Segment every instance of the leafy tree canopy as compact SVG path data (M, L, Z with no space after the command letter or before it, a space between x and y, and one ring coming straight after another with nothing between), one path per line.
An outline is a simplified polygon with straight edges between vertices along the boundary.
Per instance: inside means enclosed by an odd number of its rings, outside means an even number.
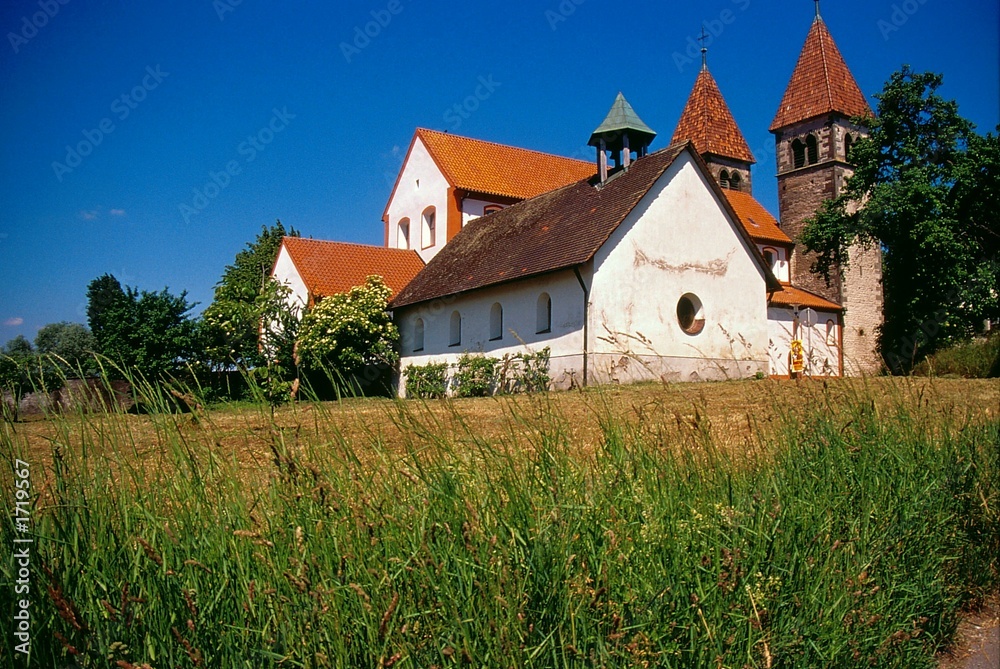
M96 342L91 332L83 324L67 322L47 324L39 330L35 340L36 349L40 355L48 356L47 360L67 378L80 378L88 376L96 371L94 353L96 349Z
M838 199L827 201L805 230L801 242L817 255L813 269L829 277L833 266L849 262L848 248L855 243L883 249L884 325L880 333L880 347L885 360L894 371L907 372L913 363L941 347L973 335L986 319L1000 318L1000 266L997 261L1000 248L1000 222L996 204L1000 191L1000 141L996 135L977 136L972 123L959 115L957 104L938 95L943 76L931 73L917 74L905 66L886 83L878 98L877 118L855 121L869 126L871 135L856 142L849 157L857 170Z
M300 329L297 350L302 365L309 369L330 369L346 379L363 372L368 368L382 368L394 366L398 360L397 346L399 334L389 315L387 306L391 291L379 276L369 276L363 286L355 287L344 293L326 297L305 316Z
M140 291L133 288L123 288L112 275L105 275L92 281L88 287L88 318L99 351L124 370L134 370L150 379L158 379L165 375L176 375L186 362L195 360L199 347L195 322L187 315L194 305L188 303L184 291L177 297L165 289L159 292Z
M268 279L284 236L300 236L294 228L286 230L280 220L270 227L263 226L256 239L237 255L233 264L226 267L220 282L216 285L213 301L203 314L203 332L209 358L217 366L239 365L250 368L266 363L260 353L259 330L264 313L274 307L268 287ZM264 294L265 300L259 299Z
M37 355L32 346L31 342L22 335L10 340L0 349L0 390L12 391L16 396L31 390L32 384L30 374L37 359Z

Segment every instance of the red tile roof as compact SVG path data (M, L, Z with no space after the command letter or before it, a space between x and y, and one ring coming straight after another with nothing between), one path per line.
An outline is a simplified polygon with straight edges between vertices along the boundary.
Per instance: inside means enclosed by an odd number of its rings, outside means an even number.
M296 237L284 237L282 242L299 272L312 297L322 297L344 292L355 286L362 285L369 275L380 275L395 296L424 268L424 263L416 251L394 249L376 246L308 239Z
M810 30L796 66L770 129L772 131L815 117L833 112L837 112L848 117L873 115L866 100L822 19L817 17Z
M687 140L693 141L698 151L703 154L713 154L751 163L756 161L728 106L725 101L715 80L707 69L701 69L674 133L672 143Z
M680 154L688 152L733 218L738 218L691 143L684 142L656 152L634 162L629 170L616 173L603 187L597 188L584 180L515 204L503 210L470 222L429 262L427 266L392 302L393 309L501 283L577 266L590 260L625 218ZM764 268L764 262L752 240L741 227L737 229ZM780 286L766 267L765 275L769 289L778 290Z
M789 246L793 245L793 241L781 230L777 221L766 208L749 194L740 191L724 190L726 196L751 238L760 243L773 243Z
M768 306L797 306L801 308L806 307L828 311L841 311L842 307L835 303L808 291L789 285L782 285L781 290L769 294Z
M421 139L452 186L468 191L520 199L527 199L595 175L596 163L557 156L550 154L419 128L415 135Z

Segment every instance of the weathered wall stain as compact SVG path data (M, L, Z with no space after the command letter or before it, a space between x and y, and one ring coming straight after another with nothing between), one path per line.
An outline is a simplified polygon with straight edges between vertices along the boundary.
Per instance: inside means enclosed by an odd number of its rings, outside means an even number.
M661 258L653 258L646 254L643 250L633 243L634 251L634 267L638 268L648 265L663 271L677 273L688 271L695 271L715 276L723 276L727 273L730 262L736 249L731 250L726 257L704 262L687 262L676 264L672 264Z

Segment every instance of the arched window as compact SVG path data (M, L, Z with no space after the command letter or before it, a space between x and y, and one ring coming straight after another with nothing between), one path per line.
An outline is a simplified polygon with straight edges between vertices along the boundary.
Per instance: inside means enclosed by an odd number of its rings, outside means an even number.
M826 321L826 341L827 345L832 346L837 344L836 331L836 327L834 322L831 318Z
M484 215L486 215L499 211L503 209L502 205L491 204L484 207Z
M542 293L538 299L536 309L536 333L538 334L551 332L551 327L552 317L551 319L552 308L551 299L547 293Z
M773 269L776 256L775 250L771 248L765 248L763 251L763 256L768 267Z
M423 319L419 318L414 322L413 335L413 343L412 352L418 352L424 350L424 330L425 328Z
M399 221L397 231L397 248L402 249L410 249L410 218L404 218Z
M450 329L449 346L457 346L461 345L461 339L462 321L460 313L458 311L454 311L451 316L450 321Z
M493 303L490 314L490 340L492 341L501 340L503 336L503 310L500 303Z
M739 191L741 187L741 176L737 171L733 171L730 176L730 189Z
M434 207L430 207L422 213L422 248L428 248L435 245L436 234L436 212Z
M811 134L806 137L806 143L808 158L808 162L810 165L818 163L818 144L815 135Z
M802 168L805 164L805 146L799 139L795 139L791 146L793 154L793 164L794 168Z
M855 140L851 134L847 134L845 138L845 159L849 160L851 150L854 144Z
M722 170L719 177L720 185L723 189L730 189L730 173L726 170Z

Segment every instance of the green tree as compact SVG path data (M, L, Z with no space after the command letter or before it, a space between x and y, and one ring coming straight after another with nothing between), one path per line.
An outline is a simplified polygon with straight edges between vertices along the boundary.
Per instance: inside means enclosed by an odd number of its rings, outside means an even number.
M12 393L15 397L19 397L26 392L30 392L33 385L31 375L32 370L37 366L37 355L30 341L21 334L10 340L0 349L0 390L5 390Z
M123 288L112 275L105 275L92 281L88 288L88 317L99 351L124 370L134 370L152 380L180 373L186 363L196 360L199 346L195 322L188 315L194 305L188 303L184 291L177 297L165 289L159 292L140 291L134 288ZM117 370L107 370L113 375L118 375Z
M943 77L932 73L917 74L905 67L888 81L879 95L877 118L867 120L871 136L855 143L849 159L857 168L839 198L827 201L805 230L801 240L808 250L818 252L813 269L828 277L835 264L849 263L848 248L854 244L883 249L884 322L879 341L882 354L892 371L907 372L913 364L944 345L972 336L985 319L1000 317L998 255L1000 232L995 202L1000 190L1000 147L996 136L975 134L973 124L959 115L957 102L946 100L937 93Z
M389 315L387 306L391 291L379 276L368 276L364 285L355 287L346 292L327 297L306 314L301 325L297 348L301 364L308 370L328 369L346 379L365 374L374 378L375 374L365 373L394 368L399 359L397 348L399 334Z
M91 332L82 324L63 321L46 325L41 328L35 338L35 344L38 354L46 357L46 363L54 367L63 378L83 378L96 372L94 353L96 349L96 342Z
M233 264L226 267L214 293L213 301L203 313L203 335L209 359L215 367L224 367L234 365L244 368L252 368L267 362L260 354L259 330L266 311L273 307L267 283L284 236L300 236L294 228L286 230L280 220L270 227L263 226L256 239L238 253ZM261 294L266 298L260 301Z

